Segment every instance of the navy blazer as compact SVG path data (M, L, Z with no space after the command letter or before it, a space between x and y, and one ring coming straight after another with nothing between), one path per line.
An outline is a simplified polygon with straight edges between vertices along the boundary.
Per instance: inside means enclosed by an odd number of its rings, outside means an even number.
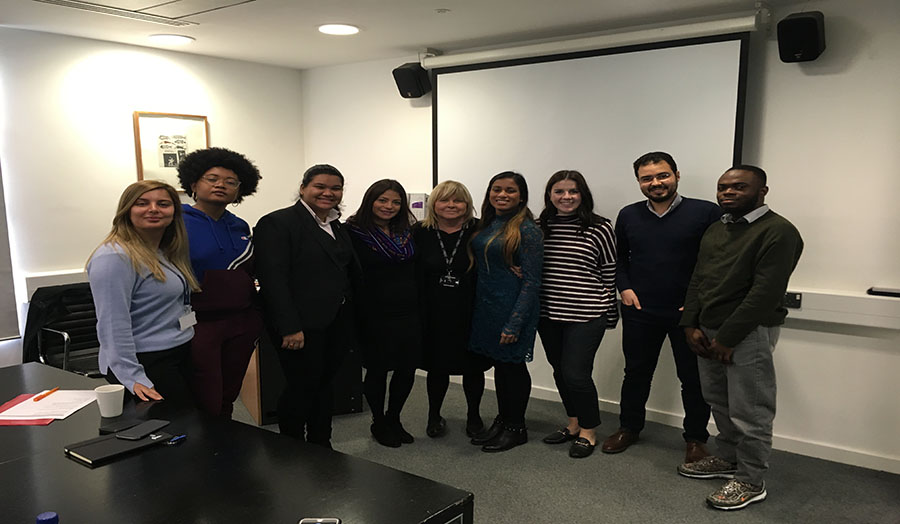
M358 279L361 271L346 228L336 220L330 223L336 238L329 237L302 202L298 201L293 206L275 211L262 217L254 229L256 272L263 301L265 322L273 341L290 334L309 329L318 330L327 328L335 318L341 305L351 298L354 280ZM351 258L349 265L342 267L338 259L338 247L349 251Z

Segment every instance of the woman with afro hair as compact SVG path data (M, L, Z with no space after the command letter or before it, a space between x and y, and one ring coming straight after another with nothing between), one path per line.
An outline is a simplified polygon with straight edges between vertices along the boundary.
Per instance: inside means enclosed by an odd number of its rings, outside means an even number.
M191 347L191 358L193 367L192 388L201 410L229 419L262 326L253 271L253 246L250 227L246 222L226 209L229 204L237 204L256 191L260 176L258 168L244 156L228 149L215 147L195 151L187 155L177 167L181 186L195 201L194 205L183 204L184 219L188 234L191 265L202 291L192 295L192 305L198 318Z

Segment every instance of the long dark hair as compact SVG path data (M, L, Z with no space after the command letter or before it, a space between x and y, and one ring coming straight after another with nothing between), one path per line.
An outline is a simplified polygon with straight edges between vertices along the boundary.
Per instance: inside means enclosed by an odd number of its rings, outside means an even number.
M528 201L528 189L526 180L521 174L510 171L506 171L493 176L487 186L481 209L481 217L477 225L473 238L493 222L497 215L496 210L490 203L491 188L496 181L509 178L517 185L520 196L518 208L503 228L496 233L487 241L486 248L500 235L504 236L503 254L505 262L510 266L515 266L514 257L521 242L521 225L527 220L535 220L527 205Z
M551 201L550 194L553 186L557 183L564 180L573 180L581 196L581 202L575 213L579 220L579 231L583 232L592 225L606 221L606 219L593 212L594 204L593 197L586 181L580 172L573 170L560 170L553 174L548 181L544 193L544 208L540 215L540 225L545 237L550 237L550 224L557 215L558 211Z
M398 181L391 179L382 179L374 183L368 188L358 209L353 215L348 218L347 222L364 230L372 230L377 227L374 220L373 204L386 191L392 190L400 194L401 208L395 217L390 220L389 225L390 232L399 233L408 229L416 220L409 207L407 193Z

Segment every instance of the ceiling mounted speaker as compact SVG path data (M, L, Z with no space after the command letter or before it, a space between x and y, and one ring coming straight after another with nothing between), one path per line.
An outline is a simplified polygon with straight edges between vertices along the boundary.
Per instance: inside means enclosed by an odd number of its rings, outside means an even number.
M818 58L825 49L824 16L822 12L816 11L797 13L787 16L777 24L777 35L780 59L786 63L812 61Z
M417 98L422 96L431 91L432 87L429 77L428 71L421 67L419 63L413 62L401 65L393 70L393 75L401 96L404 98Z

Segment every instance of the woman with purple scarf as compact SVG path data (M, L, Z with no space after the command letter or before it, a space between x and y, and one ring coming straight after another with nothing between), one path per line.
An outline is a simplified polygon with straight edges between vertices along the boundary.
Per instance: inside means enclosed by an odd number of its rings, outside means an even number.
M352 242L363 269L363 281L357 302L363 360L366 371L364 382L364 392L373 416L371 431L377 442L387 447L399 447L402 443L411 444L415 439L403 427L400 421L400 413L413 387L416 367L420 364L422 331L418 310L418 298L415 264L416 252L409 227L416 221L409 208L406 191L396 180L385 179L376 182L367 190L358 211L348 219ZM389 371L393 372L390 382L388 403L385 411L385 402L388 391L387 376Z

